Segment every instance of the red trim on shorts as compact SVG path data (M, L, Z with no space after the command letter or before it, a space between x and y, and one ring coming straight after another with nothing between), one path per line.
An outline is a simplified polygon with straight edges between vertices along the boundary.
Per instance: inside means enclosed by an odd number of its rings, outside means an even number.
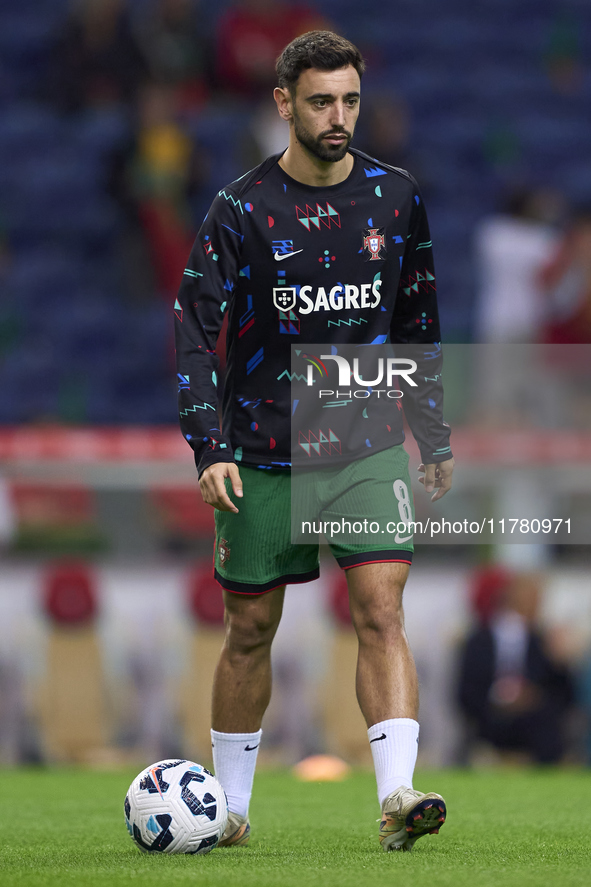
M298 584L313 581L319 577L319 567L306 573L290 574L275 578L267 583L261 584L252 584L232 581L221 576L217 570L214 570L214 578L225 590L246 596L254 596L263 594L285 585Z
M412 561L408 560L400 559L393 559L382 559L370 561L365 561L358 563L342 567L341 569L346 570L359 566L364 565L382 563L404 563L412 566Z
M358 553L344 554L336 557L337 563L341 569L346 570L352 567L377 563L403 563L411 565L413 558L413 551L401 548L391 549L379 549L360 551Z

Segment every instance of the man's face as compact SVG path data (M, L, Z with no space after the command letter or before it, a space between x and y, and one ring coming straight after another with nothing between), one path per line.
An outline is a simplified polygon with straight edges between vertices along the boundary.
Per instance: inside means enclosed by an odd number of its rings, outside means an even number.
M295 135L300 144L313 156L324 162L336 162L342 160L346 154L353 135L359 112L360 78L353 66L349 66L328 72L315 69L304 70L296 83L295 95L292 99L292 111Z

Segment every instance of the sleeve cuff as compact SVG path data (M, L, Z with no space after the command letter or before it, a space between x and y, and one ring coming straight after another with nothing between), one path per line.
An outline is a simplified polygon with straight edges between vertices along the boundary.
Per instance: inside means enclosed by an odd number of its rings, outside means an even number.
M453 454L450 446L434 451L426 451L420 450L420 453L423 464L436 464L453 459Z
M208 450L204 453L194 452L194 456L199 478L207 467L213 464L221 462L228 463L235 463L233 451L229 448L222 450Z

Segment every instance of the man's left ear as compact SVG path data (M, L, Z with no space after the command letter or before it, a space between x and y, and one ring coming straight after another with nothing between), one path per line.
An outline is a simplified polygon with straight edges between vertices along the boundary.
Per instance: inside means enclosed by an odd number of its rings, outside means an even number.
M276 102L279 114L283 119L289 122L292 120L291 100L291 96L288 89L283 89L279 87L275 87L273 95Z

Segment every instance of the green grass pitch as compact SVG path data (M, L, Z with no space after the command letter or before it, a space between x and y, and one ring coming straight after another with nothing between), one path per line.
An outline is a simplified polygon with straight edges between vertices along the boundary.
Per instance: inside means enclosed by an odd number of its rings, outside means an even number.
M550 885L586 887L591 883L591 774L587 771L519 770L479 773L448 771L419 773L414 784L420 789L442 792L448 802L448 820L440 835L421 838L412 853L383 853L376 838L378 811L373 774L358 772L345 782L333 784L300 784L287 772L259 772L251 808L252 835L250 847L216 850L205 856L142 855L133 845L124 825L123 799L135 772L100 773L77 770L2 770L0 785L0 885L20 885L139 885L235 887L361 887L367 885L462 887L528 887Z

